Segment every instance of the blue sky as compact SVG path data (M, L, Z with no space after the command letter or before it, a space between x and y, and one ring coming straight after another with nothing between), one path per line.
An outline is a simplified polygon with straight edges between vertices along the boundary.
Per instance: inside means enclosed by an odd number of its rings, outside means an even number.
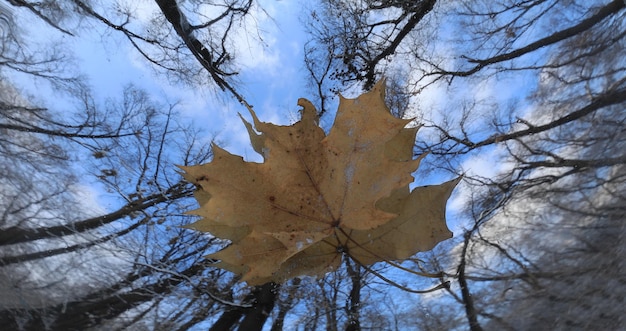
M99 99L117 98L129 82L147 90L161 103L179 103L178 110L186 121L193 123L205 131L207 144L214 138L226 149L251 161L261 161L260 157L251 148L247 132L237 114L241 113L249 119L246 109L231 97L213 87L191 87L172 84L162 75L156 74L154 68L119 34L105 30L101 24L93 23L94 29L83 31L78 38L63 37L73 48L81 71L86 74ZM301 97L314 98L306 84L306 71L303 64L303 49L306 38L301 21L305 13L302 4L306 1L277 1L268 0L260 2L267 15L260 12L253 15L257 20L249 22L248 34L242 33L236 42L238 63L241 67L238 80L242 83L236 87L255 109L261 120L278 124L290 124L298 119L297 99ZM503 168L506 164L493 164L494 156L504 151L495 148L476 156L468 157L462 164L462 171L489 177ZM418 97L422 107L431 111L422 115L436 122L439 115L437 111L439 105L450 101L454 96L444 89L434 86ZM516 82L488 81L460 93L479 93L485 97L492 96L505 100L515 91L512 87ZM448 225L455 234L460 234L462 225L454 217L461 209L470 192L462 183L457 189L448 204ZM92 201L99 201L103 208L113 207L98 187L91 187L85 183L85 188ZM394 299L400 304L407 301L436 299L442 292L420 296L404 293ZM137 18L148 19L150 10L157 10L153 2L137 2ZM443 175L421 178L419 170L416 175L419 184L436 184L451 178ZM402 280L402 272L390 272L395 280ZM333 114L327 114L323 124L332 123ZM30 32L31 36L45 40L45 36ZM256 28L262 34L262 44L258 40ZM410 287L424 289L429 287L418 284ZM475 125L480 125L484 119L478 118ZM447 51L443 41L440 52ZM418 134L418 139L425 137L423 132ZM42 27L41 32L50 28Z
M184 86L173 84L163 74L159 74L131 45L121 34L106 29L99 22L91 22L92 29L84 29L77 37L61 36L71 46L78 61L80 71L87 75L99 101L119 97L127 84L132 83L149 91L156 101L162 103L178 103L177 110L182 114L183 120L194 124L205 132L206 144L215 139L225 149L250 161L261 162L261 157L251 149L246 129L238 117L239 112L249 119L246 109L230 96L212 86ZM297 100L301 97L314 99L310 88L306 86L306 72L303 62L303 48L307 39L302 22L306 20L305 1L282 1L269 0L260 2L262 9L255 7L255 11L235 41L235 53L240 70L237 78L239 91L255 109L261 120L278 124L291 124L299 118ZM516 82L492 79L453 94L444 87L434 85L419 95L417 100L423 113L418 115L436 123L441 117L437 109L443 109L445 104L455 98L461 99L464 94L474 94L506 100L515 92ZM462 172L490 177L508 164L493 164L494 157L505 150L495 148L467 158L460 167ZM462 225L454 217L462 208L470 192L465 184L459 184L448 204L448 225L455 234L460 234ZM147 21L158 9L152 1L131 2L137 19ZM452 178L450 174L438 174L425 176L418 170L415 174L417 185L437 184ZM34 31L51 31L40 22L33 22L34 26L24 27L28 39L46 40L46 35ZM100 192L99 186L91 187L86 183L83 190L91 193L91 201L104 197ZM444 34L437 45L439 52L451 52L451 44L446 42ZM328 114L321 120L326 129L332 122L334 114ZM477 114L476 125L481 126L489 114ZM418 139L429 139L428 131L423 129L418 134ZM104 208L114 208L109 200L100 200ZM355 92L345 97L356 97ZM430 162L431 157L427 157L423 162Z
M121 34L106 29L99 22L89 22L93 29L85 29L76 37L62 36L63 40L72 46L79 65L78 69L87 75L99 101L109 98L117 98L129 82L147 90L160 103L179 103L177 110L183 115L183 120L193 123L206 132L206 144L214 139L230 152L243 156L247 160L260 162L261 158L252 150L247 133L237 114L241 113L249 119L246 109L230 96L212 86L183 86L174 84L161 74L157 74L155 70L130 44ZM290 124L298 119L297 99L301 97L314 99L310 88L306 86L306 72L303 62L303 48L307 38L302 23L306 18L305 1L282 1L269 0L261 2L262 10L255 7L255 12L247 22L246 29L241 31L235 41L237 62L240 67L237 86L240 92L255 109L261 120L278 124ZM436 110L455 96L441 87L433 86L418 95L418 101L424 113L419 115L436 122L440 115ZM461 93L480 93L486 97L490 95L505 100L514 92L512 81L487 81ZM501 165L494 166L491 161L494 155L484 154L468 158L462 165L462 171L484 175L488 177L498 171ZM152 1L131 2L137 19L146 21L158 10ZM451 212L459 211L468 193L462 183L455 192L448 205ZM35 31L51 31L39 21L24 28L27 39L46 40L46 35ZM416 182L421 185L436 184L450 179L450 174L422 177L419 170L416 174ZM332 123L333 114L328 114L321 120L325 128ZM437 44L440 52L450 52L444 39ZM459 233L458 224L452 220L449 224L454 233ZM428 132L422 129L418 134L418 139L428 138ZM483 119L477 118L476 125L481 125Z
M225 149L250 161L261 162L261 157L252 150L247 133L237 114L241 113L249 119L246 109L230 96L212 86L202 86L192 87L173 84L164 75L156 73L153 67L119 34L105 29L99 24L92 22L94 29L82 31L78 38L64 37L74 48L81 71L86 74L99 99L118 97L129 82L147 90L161 103L179 103L177 110L183 115L183 119L205 130L207 143L214 138ZM302 25L306 12L301 1L261 1L262 11L255 7L254 20L248 20L246 29L241 32L235 41L237 62L241 67L237 78L239 91L255 109L261 120L278 124L290 124L299 119L297 101L301 97L315 99L306 85L306 72L303 62L303 48L307 38ZM436 121L438 104L449 98L443 88L432 87L418 97L424 109L433 111L424 115ZM495 170L488 157L484 155L466 160L464 170L479 173L487 176ZM157 9L153 2L136 2L136 18L147 21ZM453 213L462 207L466 193L461 184L448 204ZM419 169L415 174L420 185L436 184L451 178L443 176L420 177ZM502 90L494 91L492 86L484 85L464 93L502 94ZM332 124L333 114L327 114L321 123L326 126ZM452 220L449 224L454 233L459 233L458 224ZM423 130L418 135L418 139L425 136ZM352 98L357 95L345 95Z
M128 82L147 90L161 104L176 103L184 121L192 123L203 130L207 144L214 138L224 148L251 161L262 161L251 148L246 130L238 116L239 112L249 119L246 109L230 96L212 86L185 86L173 84L155 70L130 44L121 34L105 28L101 23L85 20L85 28L76 37L62 36L62 40L72 48L78 64L77 69L87 75L100 103L108 98L119 98ZM240 83L236 86L249 103L253 105L261 120L281 124L290 124L298 119L296 100L301 97L314 98L305 82L307 74L303 64L303 48L307 38L302 25L306 18L305 1L267 0L261 2L262 10L255 8L246 26L234 41ZM530 100L515 100L517 95L529 95L538 80L537 72L528 71L482 77L480 81L469 78L448 88L434 84L413 100L419 106L420 114L412 114L423 120L440 123L445 116L458 117L462 110L450 111L450 104L461 103L472 95L476 100L495 103L498 107L482 105L472 115L468 127L473 139L483 139L494 132L488 126L490 120L518 116L534 122L549 114L535 114ZM459 172L491 179L497 173L510 168L513 164L493 162L507 152L503 145L483 148L479 152L459 158ZM434 45L436 55L445 54L451 68L460 63L463 43L455 44L451 32L455 27L448 23L425 28L438 38ZM448 225L455 234L461 234L463 225L457 217L471 193L469 185L460 184L448 204ZM44 42L52 39L47 34L59 35L33 16L23 15L34 21L25 23L22 17L17 18L26 40ZM81 194L89 199L87 205L95 209L113 209L119 201L107 198L102 187L87 181L80 189L86 192ZM54 100L56 110L60 112L71 105L63 98L57 98L53 91L29 81L22 81L31 93L45 101ZM134 10L135 19L145 23L157 9L153 1L127 1ZM440 183L451 178L452 174L435 171L423 177L424 172L419 171L415 174L418 185ZM427 295L417 296L405 293L396 298L396 304L413 300L436 300L442 291ZM417 139L438 139L436 130L421 130ZM405 276L398 269L385 273L402 282ZM529 209L527 204L509 205L510 211ZM325 128L332 122L333 114L327 114L322 122ZM455 243L450 241L440 246L439 250L449 249ZM433 155L423 161L437 160ZM441 114L442 108L453 114ZM520 45L530 40L519 40ZM87 167L78 162L76 167ZM499 110L497 114L490 113L495 109ZM519 61L530 61L526 58Z
M230 96L212 86L189 87L174 84L161 74L157 74L147 61L121 35L107 30L97 23L91 23L94 29L82 31L78 37L61 37L72 46L81 71L88 77L98 99L115 98L121 95L123 89L129 82L149 91L159 103L179 103L178 110L185 119L206 130L207 139L215 138L224 144L226 149L233 153L256 158L256 154L250 149L247 133L237 114L239 112L249 118L247 110ZM289 124L298 119L296 102L299 97L308 97L302 93L307 90L304 75L299 73L303 68L302 58L304 34L299 19L302 8L296 1L265 1L260 4L264 10L254 14L256 19L247 21L246 34L241 32L235 42L237 63L241 68L236 79L241 83L237 87L263 120L279 124ZM136 7L138 19L149 19L150 13L157 9L154 3L138 2ZM29 30L28 38L43 37L32 32L33 30L46 31L45 27Z

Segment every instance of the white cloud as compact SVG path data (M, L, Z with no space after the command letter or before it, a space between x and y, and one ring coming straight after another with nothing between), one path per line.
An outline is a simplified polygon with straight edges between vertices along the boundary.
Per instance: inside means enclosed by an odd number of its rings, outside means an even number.
M92 186L80 184L74 184L71 188L72 193L75 199L80 202L81 206L81 212L85 214L86 217L93 217L97 215L102 215L106 213L106 209L100 204L98 197L100 193Z
M507 150L502 146L498 146L490 149L484 149L478 154L472 155L463 162L459 171L465 174L467 178L478 177L493 179L503 173L511 171L514 165L511 161L506 161ZM472 187L463 180L457 187L455 191L448 203L448 209L455 213L460 213L466 204L472 197Z

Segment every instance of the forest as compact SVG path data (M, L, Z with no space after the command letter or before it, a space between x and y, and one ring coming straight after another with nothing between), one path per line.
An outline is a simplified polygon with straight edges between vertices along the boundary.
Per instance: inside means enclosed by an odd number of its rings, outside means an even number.
M0 327L4 330L347 330L620 330L626 327L623 309L626 291L626 153L626 0L298 0L112 0L0 0ZM303 265L301 241L280 261L307 270L295 278L287 273L258 276L228 262L242 235L264 236L278 219L259 213L241 199L219 199L221 209L238 210L250 220L235 232L208 224L218 213L201 208L219 195L202 193L212 182L195 175L198 164L215 164L229 152L243 157L251 168L264 162L282 167L266 155L274 124L313 127L329 139L342 122L342 104L378 92L392 115L366 117L357 139L377 139L406 124L414 134L393 157L417 165L402 178L403 189L426 193L411 208L411 215L442 221L436 241L419 232L401 237L415 247L402 254L385 255L393 240L379 244L374 255L351 229L374 231L380 224L361 229L329 221L346 245L332 246L333 268ZM396 174L388 164L365 157L357 167L371 167L361 180ZM383 204L375 182L358 193ZM269 196L271 203L294 194L296 187ZM222 177L238 185L247 174L233 172ZM262 247L247 241L244 250L263 256ZM375 211L356 209L357 219L367 219ZM282 228L273 236L284 244Z

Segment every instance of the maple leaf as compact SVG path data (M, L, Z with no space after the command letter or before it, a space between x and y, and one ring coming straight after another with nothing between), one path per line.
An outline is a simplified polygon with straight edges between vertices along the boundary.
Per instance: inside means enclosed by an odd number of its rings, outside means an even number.
M271 281L281 282L292 277L303 275L319 276L336 269L345 255L366 266L376 262L406 259L420 251L430 250L439 242L452 236L445 223L445 204L459 179L438 185L408 189L414 179L411 174L417 169L421 158L413 159L413 147L417 128L404 128L412 120L398 119L391 115L384 102L384 80L370 91L354 99L341 98L334 124L327 136L318 125L316 108L306 99L299 99L298 104L303 107L301 120L290 126L280 126L260 121L253 110L249 108L253 123L242 120L250 136L253 149L264 157L264 163L248 162L214 145L212 162L202 165L183 167L185 179L197 185L195 196L201 208L192 212L202 218L188 227L232 241L228 247L207 257L220 261L215 265L243 276L241 280L256 285Z

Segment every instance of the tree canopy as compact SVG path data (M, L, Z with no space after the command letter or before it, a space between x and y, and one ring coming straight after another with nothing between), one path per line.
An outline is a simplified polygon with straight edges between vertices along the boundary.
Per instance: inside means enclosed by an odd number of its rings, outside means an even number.
M620 306L626 291L624 266L626 174L626 78L625 1L498 0L494 1L323 0L292 3L247 0L189 1L10 1L0 2L0 274L0 326L17 330L262 330L336 330L387 329L452 330L618 329L626 325ZM221 108L249 137L256 156L244 161L215 145L237 144L237 137L224 137L207 127L222 118ZM430 241L391 220L416 219L418 204L427 205L440 235ZM254 89L281 83L298 91L262 99ZM299 224L298 232L286 229L282 213L302 215L320 222ZM273 276L275 271L293 267L294 256L316 262L290 276ZM252 62L275 61L280 74L252 70ZM373 115L358 102L373 95L384 114ZM242 188L266 198L262 205L242 203ZM350 177L347 187L328 184L329 172ZM300 116L278 110L302 96ZM214 183L227 179L237 185L236 194ZM239 265L241 248L259 254ZM368 234L380 239L390 226L397 235L370 243ZM278 50L278 60L267 60L259 50ZM292 211L298 200L312 202L305 211ZM299 38L288 45L272 42L287 35ZM200 98L211 103L209 108L191 111ZM140 66L144 72L136 78L123 71ZM447 224L442 224L445 200L456 185L447 205ZM301 34L283 25L297 20ZM122 64L113 59L120 52L130 54ZM357 185L362 194L340 196ZM284 127L260 121L264 118L278 119ZM295 68L287 67L286 57L300 61ZM231 216L225 224L218 222L225 209ZM332 263L319 263L320 256L332 256ZM313 200L331 198L342 206ZM296 142L288 135L307 134ZM350 217L344 215L343 203L350 207ZM248 186L250 179L266 182Z

